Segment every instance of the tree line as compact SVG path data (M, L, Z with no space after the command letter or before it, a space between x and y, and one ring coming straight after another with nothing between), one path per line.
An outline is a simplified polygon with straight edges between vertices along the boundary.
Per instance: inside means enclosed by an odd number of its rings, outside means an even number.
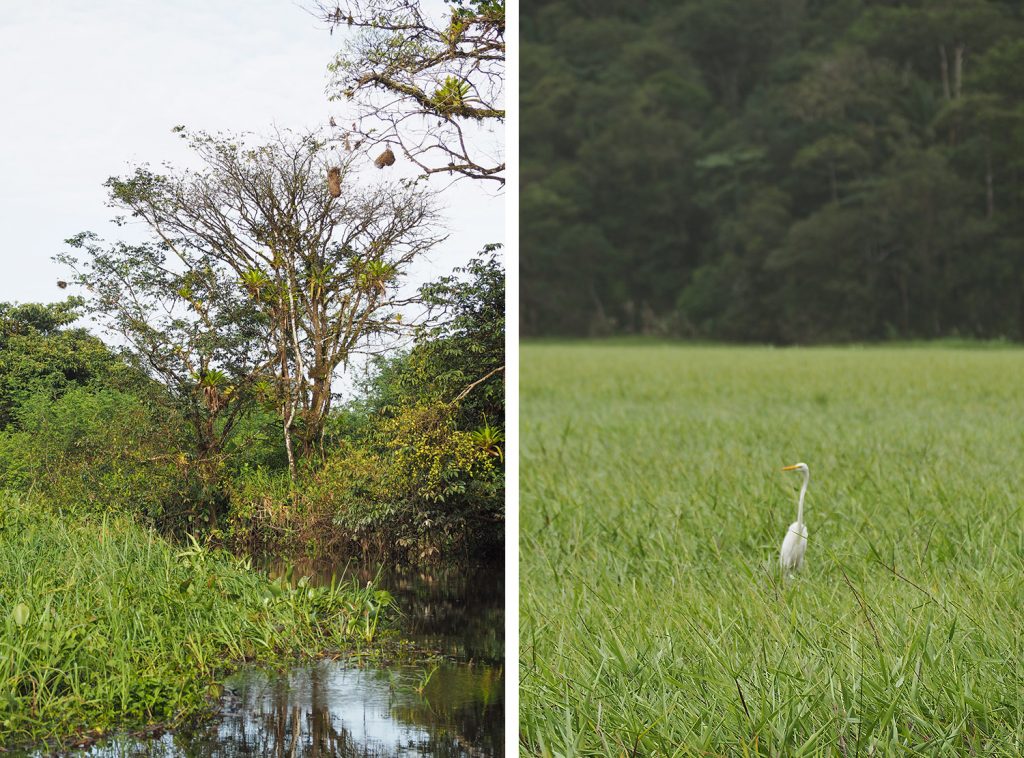
M654 0L639 4L526 1L522 8L521 331L526 335L662 334L731 340L790 343L935 337L1024 338L1024 89L1024 12L1018 3L990 0L871 2L864 0Z

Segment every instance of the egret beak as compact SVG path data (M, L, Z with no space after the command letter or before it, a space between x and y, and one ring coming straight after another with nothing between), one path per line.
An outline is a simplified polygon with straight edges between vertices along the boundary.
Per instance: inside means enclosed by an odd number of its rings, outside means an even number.
M796 464L797 465L792 465L784 467L780 470L785 471L790 471L797 470L799 466Z

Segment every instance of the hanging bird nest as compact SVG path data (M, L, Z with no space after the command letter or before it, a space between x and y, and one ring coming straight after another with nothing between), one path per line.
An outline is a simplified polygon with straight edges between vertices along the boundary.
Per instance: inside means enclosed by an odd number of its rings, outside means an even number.
M66 289L68 285L67 281L59 280L57 282L57 286L62 289Z
M332 197L339 197L341 193L341 175L340 168L336 167L331 167L328 172L328 190Z
M380 169L394 164L396 159L392 150L388 147L374 161L375 165Z

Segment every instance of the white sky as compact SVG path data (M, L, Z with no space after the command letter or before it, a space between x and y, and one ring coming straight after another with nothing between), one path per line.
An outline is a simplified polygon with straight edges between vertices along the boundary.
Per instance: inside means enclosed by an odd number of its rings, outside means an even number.
M280 0L33 0L3 3L0 24L0 301L54 301L72 293L55 287L69 272L50 258L64 248L62 240L87 229L109 240L119 238L102 184L109 176L125 174L133 163L190 163L184 141L169 131L178 123L191 129L264 132L272 125L300 130L325 125L332 114L340 124L351 123L345 104L328 102L326 66L345 38L337 30L333 37L299 2ZM412 273L415 283L434 279L466 261L486 243L504 241L504 196L478 182L462 181L441 194L451 237Z

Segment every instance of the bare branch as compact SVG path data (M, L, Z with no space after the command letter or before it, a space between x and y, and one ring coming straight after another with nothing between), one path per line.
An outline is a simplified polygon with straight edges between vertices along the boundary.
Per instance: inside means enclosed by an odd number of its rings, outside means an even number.
M332 99L351 101L357 108L357 120L348 128L337 127L346 145L392 144L427 177L439 173L504 183L503 137L494 131L504 123L505 41L505 0L464 0L450 5L446 19L428 18L417 0L343 0L338 4L316 1L312 10L332 30L346 31L346 45L329 67L333 77L328 89Z

